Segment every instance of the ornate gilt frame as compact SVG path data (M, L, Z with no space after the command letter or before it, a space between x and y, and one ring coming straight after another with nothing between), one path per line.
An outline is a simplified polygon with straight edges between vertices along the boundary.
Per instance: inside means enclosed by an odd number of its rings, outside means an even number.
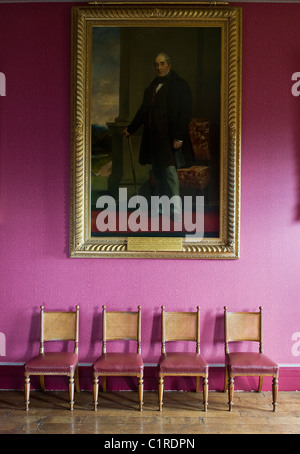
M70 257L143 258L210 259L238 259L240 252L239 240L240 228L240 149L241 117L241 8L228 6L224 4L199 2L186 3L162 2L104 3L73 8L72 49L72 110L71 133L71 203L70 226ZM220 161L220 216L219 238L183 239L179 242L171 238L164 238L163 242L150 238L145 242L132 242L132 238L108 237L95 238L91 236L90 223L90 125L89 121L90 95L90 50L91 28L95 26L152 26L153 22L156 26L203 27L221 27L221 96Z

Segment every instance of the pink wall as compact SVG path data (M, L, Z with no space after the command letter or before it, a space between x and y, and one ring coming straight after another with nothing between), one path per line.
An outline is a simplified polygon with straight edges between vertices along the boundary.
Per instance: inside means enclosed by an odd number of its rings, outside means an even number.
M6 355L0 357L2 363L22 363L38 350L39 326L39 307L43 302L47 309L68 309L80 304L80 363L91 363L100 351L100 309L103 303L110 309L135 309L138 304L142 306L143 355L146 363L156 363L160 350L160 307L163 303L168 310L193 310L198 304L201 308L202 352L210 364L222 364L224 360L223 335L223 306L227 305L230 310L256 310L260 304L264 306L264 327L265 351L283 366L300 364L300 359L292 351L294 333L300 332L299 279L300 257L300 99L291 95L292 73L300 71L300 4L243 4L243 63L241 257L238 261L173 260L73 259L68 258L69 224L70 105L70 44L71 3L62 3L0 5L0 71L6 75L6 97L0 97L0 279L0 330L6 338ZM299 389L297 378L293 389Z

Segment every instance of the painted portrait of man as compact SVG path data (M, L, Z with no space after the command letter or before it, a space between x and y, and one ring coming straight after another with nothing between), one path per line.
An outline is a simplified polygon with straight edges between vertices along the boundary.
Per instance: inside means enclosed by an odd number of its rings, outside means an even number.
M220 124L221 33L218 27L171 28L167 27L94 27L92 46L92 71L91 84L92 90L91 113L91 226L93 236L101 235L96 222L99 211L98 197L109 196L116 200L115 208L119 209L120 188L126 191L127 199L137 195L150 203L154 195L176 196L181 210L184 197L196 198L201 196L204 201L204 236L213 237L219 235ZM166 215L171 216L170 232L176 220L176 202ZM182 222L178 234L185 236L184 224ZM165 215L160 209L158 215ZM154 214L149 210L149 217Z

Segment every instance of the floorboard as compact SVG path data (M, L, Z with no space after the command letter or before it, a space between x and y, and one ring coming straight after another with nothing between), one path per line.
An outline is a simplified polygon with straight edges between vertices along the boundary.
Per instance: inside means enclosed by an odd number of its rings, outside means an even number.
M220 392L209 392L208 412L204 412L202 405L202 393L197 394L190 392L165 392L163 411L159 413L157 402L157 392L144 392L144 410L139 413L137 393L133 392L109 392L99 394L99 406L97 411L93 411L92 393L88 392L75 393L75 404L73 413L69 410L68 395L65 391L32 391L30 398L30 408L27 413L24 408L24 396L22 391L0 391L0 434L104 434L109 435L140 434L173 435L224 434L300 434L300 392L279 392L277 410L273 413L271 403L272 397L270 392L236 392L234 396L234 403L233 410L229 413L227 405L227 394Z

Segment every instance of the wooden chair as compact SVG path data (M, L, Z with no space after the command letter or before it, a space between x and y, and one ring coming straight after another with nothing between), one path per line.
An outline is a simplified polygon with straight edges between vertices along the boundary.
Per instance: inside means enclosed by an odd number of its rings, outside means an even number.
M99 381L98 376L102 377L103 392L106 392L106 376L136 376L138 380L139 406L139 410L142 411L143 403L143 375L144 367L143 360L141 356L141 307L139 306L137 312L116 311L110 312L106 312L106 306L103 306L103 330L102 355L94 362L93 366L94 386L93 384L94 408L97 411L98 399ZM116 340L132 340L137 342L137 353L129 352L125 352L119 353L106 351L106 342Z
M161 307L162 323L162 335L161 356L158 363L159 383L159 410L162 411L163 402L164 382L165 376L196 376L196 392L199 392L199 387L200 377L202 377L203 389L203 397L204 411L207 411L208 397L208 365L200 353L200 308L197 306L197 312L165 312L164 306ZM196 343L196 353L188 352L172 352L166 353L165 344L170 341L192 341Z
M68 312L60 312L56 311L48 312L44 312L44 306L41 306L40 319L41 332L40 337L40 354L25 363L25 409L29 410L30 384L30 375L39 375L42 390L45 391L44 375L61 375L69 377L69 386L70 410L73 410L74 402L74 380L76 387L76 391L80 392L78 374L78 352L79 330L79 306L76 306L76 311ZM48 341L70 341L74 342L74 352L57 351L51 352L45 352L45 348L44 343Z
M262 390L263 376L273 376L272 386L273 400L273 411L276 411L278 388L278 380L279 366L272 360L263 353L262 334L262 307L259 308L259 312L227 312L227 308L225 305L224 309L225 331L225 378L224 391L225 393L228 385L229 407L229 411L232 411L234 387L234 377L239 376L259 376L259 380L258 393ZM242 341L259 342L259 352L247 352L243 351L233 352L229 352L229 342L239 342Z

